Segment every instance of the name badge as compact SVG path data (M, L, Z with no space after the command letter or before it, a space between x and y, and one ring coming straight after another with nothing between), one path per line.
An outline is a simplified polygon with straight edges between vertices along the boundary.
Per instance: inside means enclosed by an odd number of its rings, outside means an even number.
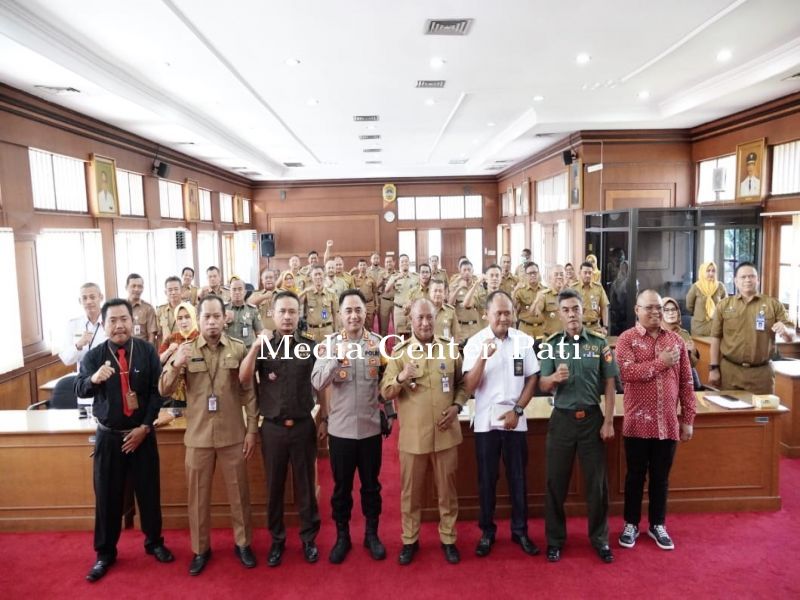
M271 318L272 316L272 310L268 310L267 312L266 310L266 316L267 318Z
M599 308L599 304L598 299L596 296L592 296L591 299L591 304L592 310L597 311Z
M133 411L137 410L139 408L138 397L135 391L129 390L126 395L125 401L128 410Z
M321 312L321 318L324 320L328 318L328 313L327 308L323 308Z
M513 360L514 372L514 376L523 376L523 358L514 358Z
M449 377L445 375L446 376L442 376L441 380L442 386L442 392L445 393L450 393L451 390L450 387Z
M134 325L133 329L133 333L136 337L137 336L141 335L141 325L137 323L137 324Z
M208 396L208 411L211 412L217 412L218 408L218 402L217 397L213 394Z
M248 326L243 326L242 331L242 336L244 337L248 337L249 334L249 330Z
M756 323L756 331L765 331L766 327L766 320L763 312L757 315L755 325Z

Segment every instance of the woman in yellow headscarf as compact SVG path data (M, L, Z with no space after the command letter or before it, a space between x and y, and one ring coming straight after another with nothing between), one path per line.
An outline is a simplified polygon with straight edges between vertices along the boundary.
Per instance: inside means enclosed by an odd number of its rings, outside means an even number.
M698 279L691 287L686 298L687 311L692 314L691 325L691 335L696 336L710 336L713 316L719 301L728 295L724 285L717 278L717 267L713 260L700 265Z
M294 274L290 271L284 271L281 275L277 283L278 289L284 291L290 291L299 296L300 291L296 283Z
M178 330L172 333L170 337L164 340L159 348L159 354L162 365L166 363L178 348L182 344L193 340L199 336L199 329L197 324L196 311L193 305L188 302L181 302L177 307L175 313L175 318ZM178 387L171 397L172 402L172 406L185 406L185 379L182 377L179 382Z
M601 283L601 272L598 267L598 261L595 255L589 253L586 257L586 262L590 262L592 264L593 268L592 283Z

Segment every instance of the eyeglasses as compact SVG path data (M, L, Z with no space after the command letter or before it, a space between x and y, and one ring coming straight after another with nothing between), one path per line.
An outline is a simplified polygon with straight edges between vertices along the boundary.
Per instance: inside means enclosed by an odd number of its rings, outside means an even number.
M639 305L635 305L638 307L648 312L655 313L659 313L664 311L663 307L659 305L649 305L645 306Z

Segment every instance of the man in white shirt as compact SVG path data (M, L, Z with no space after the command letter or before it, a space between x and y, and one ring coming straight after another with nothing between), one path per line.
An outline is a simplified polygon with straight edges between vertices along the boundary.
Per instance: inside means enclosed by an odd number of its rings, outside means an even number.
M101 309L103 302L103 295L96 283L87 282L80 287L79 301L86 315L70 319L65 330L59 356L65 365L76 364L76 370L80 371L80 361L86 355L88 351L106 341L107 337L101 318Z
M489 294L486 305L489 325L472 336L465 347L463 369L468 392L475 392L475 412L474 425L480 500L479 526L483 532L475 551L478 557L488 556L494 541L497 528L494 519L499 463L502 455L505 468L512 508L511 525L511 538L529 555L538 555L539 549L528 536L527 520L528 516L526 471L528 454L527 443L527 423L523 410L532 398L538 378L539 366L533 347L534 339L511 326L515 319L512 300L506 292L499 290Z
M750 152L746 158L746 166L747 176L741 181L739 195L741 197L756 196L760 196L760 179L756 175L757 154L754 152Z

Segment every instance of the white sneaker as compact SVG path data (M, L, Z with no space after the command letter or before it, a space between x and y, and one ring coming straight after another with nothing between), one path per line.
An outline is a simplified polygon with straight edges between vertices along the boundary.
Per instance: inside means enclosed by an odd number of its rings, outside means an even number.
M619 537L619 545L626 548L633 548L639 535L638 526L630 523L626 523L623 530Z
M667 532L664 525L651 525L648 529L648 535L656 542L657 546L663 550L674 550L674 544Z

